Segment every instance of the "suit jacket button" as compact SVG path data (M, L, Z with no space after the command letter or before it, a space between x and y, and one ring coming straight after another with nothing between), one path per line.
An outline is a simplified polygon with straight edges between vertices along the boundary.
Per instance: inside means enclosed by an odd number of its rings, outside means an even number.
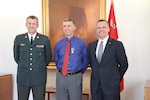
M29 69L32 70L32 68Z

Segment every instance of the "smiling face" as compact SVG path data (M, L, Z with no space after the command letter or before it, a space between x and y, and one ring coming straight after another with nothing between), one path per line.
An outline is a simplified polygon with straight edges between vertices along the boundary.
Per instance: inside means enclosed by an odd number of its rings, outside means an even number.
M75 24L74 24L73 20L69 19L65 19L63 22L63 30L65 34L65 35L67 38L71 38L74 34L74 32L76 28Z
M96 34L98 37L99 38L102 40L109 35L108 34L108 33L110 29L109 28L109 24L105 21L99 21L98 23L97 21L96 30Z
M65 36L70 38L71 37L74 35L74 32L76 28L74 24L72 23L74 22L68 21L67 22L63 22L63 30L65 34Z
M38 19L34 18L27 18L26 21L26 25L28 32L32 35L37 32L38 24Z

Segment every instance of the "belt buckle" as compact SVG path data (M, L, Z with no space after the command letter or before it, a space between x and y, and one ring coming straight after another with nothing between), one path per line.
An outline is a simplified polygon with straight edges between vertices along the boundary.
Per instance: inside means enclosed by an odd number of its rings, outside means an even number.
M68 76L73 75L73 72L68 72L67 76L68 74Z

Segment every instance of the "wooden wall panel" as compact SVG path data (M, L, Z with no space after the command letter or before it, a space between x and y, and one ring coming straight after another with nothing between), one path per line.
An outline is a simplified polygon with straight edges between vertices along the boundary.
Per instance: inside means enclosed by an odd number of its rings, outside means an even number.
M10 74L0 74L0 100L12 100L12 75Z

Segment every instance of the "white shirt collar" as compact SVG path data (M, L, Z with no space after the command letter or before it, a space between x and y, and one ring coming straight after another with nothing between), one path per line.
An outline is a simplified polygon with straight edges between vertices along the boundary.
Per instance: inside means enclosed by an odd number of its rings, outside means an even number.
M101 42L102 41L103 41L103 45L107 45L106 44L108 40L109 36L108 36L102 40L99 38L98 41L98 46Z
M29 42L31 39L31 35L33 37L33 41L34 40L37 34L38 33L36 33L32 35L29 33L28 32Z
M99 37L96 49L96 56L98 56L98 48L101 42L102 41L103 41L103 53L104 51L106 46L109 36L108 36L102 40L100 39Z

